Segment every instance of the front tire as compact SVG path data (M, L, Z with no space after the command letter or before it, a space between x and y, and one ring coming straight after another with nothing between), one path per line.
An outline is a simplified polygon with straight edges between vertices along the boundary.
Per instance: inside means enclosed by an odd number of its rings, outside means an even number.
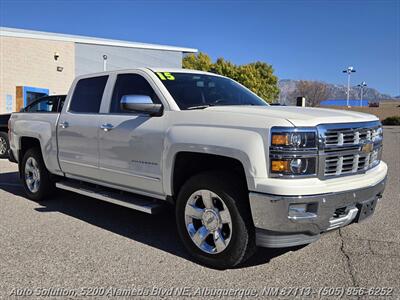
M43 200L52 193L54 188L54 184L50 178L50 174L47 169L44 163L41 152L40 148L32 148L27 150L23 158L21 166L21 177L23 184L24 189L29 199L37 201Z
M218 269L224 269L233 267L247 260L255 251L255 231L251 216L247 192L243 184L237 177L225 172L204 172L189 179L182 187L177 198L176 209L176 220L179 234L184 245L196 260L207 266Z
M7 158L8 158L9 142L7 133L4 132L0 132L0 159Z

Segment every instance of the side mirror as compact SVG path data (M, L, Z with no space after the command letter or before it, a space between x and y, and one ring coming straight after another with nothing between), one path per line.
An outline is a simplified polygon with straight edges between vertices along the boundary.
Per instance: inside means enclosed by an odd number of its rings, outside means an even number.
M121 107L122 110L125 111L143 113L149 114L151 116L161 116L163 111L163 106L160 104L154 104L152 100L149 96L145 95L124 95L121 99L120 103Z

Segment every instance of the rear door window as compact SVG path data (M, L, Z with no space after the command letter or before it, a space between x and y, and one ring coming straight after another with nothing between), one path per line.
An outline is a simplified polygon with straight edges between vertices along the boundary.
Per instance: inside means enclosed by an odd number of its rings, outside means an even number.
M69 107L69 111L79 113L99 113L102 98L105 87L107 82L108 76L98 76L100 77L86 78L82 79L77 82L71 101L71 103Z

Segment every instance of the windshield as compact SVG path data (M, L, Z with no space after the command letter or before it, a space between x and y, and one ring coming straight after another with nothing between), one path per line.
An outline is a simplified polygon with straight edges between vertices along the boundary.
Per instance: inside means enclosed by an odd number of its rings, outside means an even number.
M181 110L192 109L205 108L209 106L236 105L248 105L267 106L266 102L236 82L227 78L216 76L191 73L180 73L156 72L156 73L172 96Z

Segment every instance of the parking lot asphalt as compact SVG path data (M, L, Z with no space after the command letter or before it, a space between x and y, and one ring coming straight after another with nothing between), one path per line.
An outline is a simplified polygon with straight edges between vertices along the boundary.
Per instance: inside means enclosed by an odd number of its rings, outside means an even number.
M302 247L283 249L259 249L255 257L243 266L233 269L221 271L210 269L197 264L190 259L179 240L172 210L158 215L149 215L68 192L60 191L48 201L39 203L26 199L18 178L16 165L0 159L0 298L6 298L17 293L45 292L39 289L80 290L87 288L115 288L114 295L118 295L119 289L142 291L155 288L165 292L172 288L187 288L198 291L197 288L222 289L255 289L261 297L262 289L272 287L288 288L295 287L312 288L313 293L323 287L378 287L388 287L394 289L389 298L400 298L400 188L400 127L385 127L384 132L384 146L383 159L389 165L389 176L385 193L378 205L374 216L360 223L324 234L318 242ZM315 298L321 294L312 294Z

